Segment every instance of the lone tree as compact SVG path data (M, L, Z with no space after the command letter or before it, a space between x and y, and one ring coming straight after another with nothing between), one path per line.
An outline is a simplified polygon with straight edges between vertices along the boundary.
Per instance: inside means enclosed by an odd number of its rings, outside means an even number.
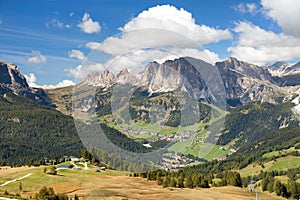
M23 191L23 189L22 182L19 182L19 190L22 191Z
M50 169L50 171L48 173L52 175L56 175L57 173L55 165L54 167L53 165Z

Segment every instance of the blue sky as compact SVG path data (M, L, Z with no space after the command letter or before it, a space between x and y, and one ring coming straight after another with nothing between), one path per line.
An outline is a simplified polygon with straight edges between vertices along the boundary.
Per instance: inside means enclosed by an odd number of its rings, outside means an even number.
M152 59L162 60L171 56L169 55L146 50L139 51L135 49L149 47L141 40L154 41L153 49L173 45L170 50L179 56L189 55L203 59L209 57L212 63L234 55L239 59L261 65L265 63L270 63L280 60L295 62L299 60L300 55L299 0L259 0L255 1L221 0L171 0L167 1L129 0L80 0L72 1L68 0L22 1L0 0L0 60L17 64L22 73L26 75L31 86L59 86L67 85L80 80L88 73L106 68L107 64L113 60L116 66L111 66L113 71L118 71L120 67L135 67ZM176 45L162 35L169 34ZM186 39L196 42L197 46L191 46ZM147 33L136 29L152 29ZM153 29L167 29L159 33ZM125 52L132 52L133 56ZM121 60L119 55L124 55ZM119 60L115 61L116 56Z

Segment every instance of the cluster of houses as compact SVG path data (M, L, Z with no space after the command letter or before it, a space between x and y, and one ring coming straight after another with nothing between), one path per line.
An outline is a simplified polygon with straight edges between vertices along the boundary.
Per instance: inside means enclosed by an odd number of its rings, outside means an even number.
M187 156L180 153L172 153L172 154L168 156L165 156L161 159L163 160L161 164L162 164L164 170L175 172L179 171L180 168L183 168L190 164L197 162L197 161Z
M74 156L64 156L63 159L52 159L44 158L44 161L45 165L55 165L60 163L69 161L74 162L85 161L84 159L80 159Z
M83 165L85 170L86 169L88 169L87 164L88 160L81 158L80 158L73 156L67 157L69 156L64 156L63 159L55 160L50 160L46 158L45 157L45 161L44 159L46 165L55 165L59 164L58 166L57 166L56 170L66 169L81 170L84 168L80 167L81 166ZM106 169L106 167L102 166L102 167L97 168L96 167L95 172L104 172ZM71 163L65 163L69 161Z
M173 132L175 133L167 134L155 132L149 132L143 129L140 129L136 130L129 127L130 128L122 128L120 132L127 133L130 135L135 135L149 137L149 136L153 138L152 141L158 140L175 141L183 142L189 140L192 135L197 133L199 131L195 130L186 130L179 133Z
M87 164L88 160L81 158L80 158L73 156L64 156L62 160L62 158L57 160L55 159L50 159L46 158L44 159L45 165L55 165L59 164L56 170L66 169L81 170L82 170L82 167L78 166L79 165L84 166L84 169L88 169ZM98 172L105 171L106 168L104 167L100 167L95 170L95 172ZM69 161L71 162L69 163L65 163Z
M233 148L229 148L230 153L227 153L224 158L224 156L222 157L217 157L213 158L213 160L220 161L224 160L233 153L235 153L237 150L236 149L232 147ZM227 151L227 148L225 147L220 147L219 149L223 151Z

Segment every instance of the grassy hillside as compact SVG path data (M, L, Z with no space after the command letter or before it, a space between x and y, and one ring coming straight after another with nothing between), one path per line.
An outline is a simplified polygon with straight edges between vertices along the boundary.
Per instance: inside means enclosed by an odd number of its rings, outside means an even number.
M49 101L56 106L56 109L65 114L70 115L72 111L72 98L73 86L68 86L70 87L65 87L61 88L51 89L45 90L46 96L47 96Z
M235 140L234 146L239 147L245 145L250 145L258 141L262 137L279 129L288 125L289 127L298 126L299 123L300 122L294 119L293 114L291 110L294 105L289 102L280 104L276 104L255 102L251 102L241 106L237 107L231 110L230 113L226 117L225 125L225 129L218 142L221 146L229 143Z

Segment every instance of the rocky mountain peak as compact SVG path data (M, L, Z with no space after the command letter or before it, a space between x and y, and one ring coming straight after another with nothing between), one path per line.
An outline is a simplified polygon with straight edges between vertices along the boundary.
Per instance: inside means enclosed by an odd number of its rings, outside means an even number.
M228 68L235 69L242 71L243 71L247 68L254 68L256 69L261 67L258 66L253 64L238 60L239 59L232 57L230 57L226 60L222 62L224 62L226 67Z
M292 86L299 85L300 81L300 62L297 63L293 65L285 62L277 62L270 66L266 66L266 68L272 75L277 82L282 86Z
M129 72L127 68L123 68L118 74L117 77L118 77L129 74Z
M133 85L137 83L137 77L129 72L127 68L123 68L117 75L116 78L116 82L123 84L129 84Z
M44 91L42 89L34 88L30 88L27 82L25 77L21 74L16 64L8 64L4 62L0 62L0 95L6 98L7 94L8 93L12 93L16 95L24 96L34 101L38 102L42 104L46 104L50 106L54 105L50 104L44 99L45 95Z
M234 57L230 57L225 60L226 61L230 63L237 63L240 61L236 58Z
M107 69L105 70L99 75L100 74L95 74L94 76L95 78L96 79L91 82L88 82L88 84L92 84L96 86L104 87L113 85L115 82L115 78L116 78L114 74L108 70Z
M197 59L187 57L184 57L173 60L168 60L161 64L154 62L149 63L141 74L141 79L140 83L147 86L150 93L162 92L175 91L173 90L187 91L192 96L205 99L207 96L207 88L204 80L203 80L201 72L196 69L192 62L193 61L200 61L196 64L202 63L200 64L204 64L204 62ZM213 67L207 63L210 66L206 67L210 69Z
M287 65L288 65L288 63L281 61L277 61L279 62L276 62L270 66L270 68L277 69L282 66Z
M231 57L226 60L221 62L217 62L216 65L222 74L234 74L237 76L249 77L261 80L265 80L270 81L272 80L271 75L268 70L264 69L263 68L253 64L242 61L239 61L238 59Z
M17 88L15 87L22 88L27 88L29 87L27 82L25 78L20 72L16 65L14 64L8 64L4 62L0 62L0 84L3 86L12 87Z

